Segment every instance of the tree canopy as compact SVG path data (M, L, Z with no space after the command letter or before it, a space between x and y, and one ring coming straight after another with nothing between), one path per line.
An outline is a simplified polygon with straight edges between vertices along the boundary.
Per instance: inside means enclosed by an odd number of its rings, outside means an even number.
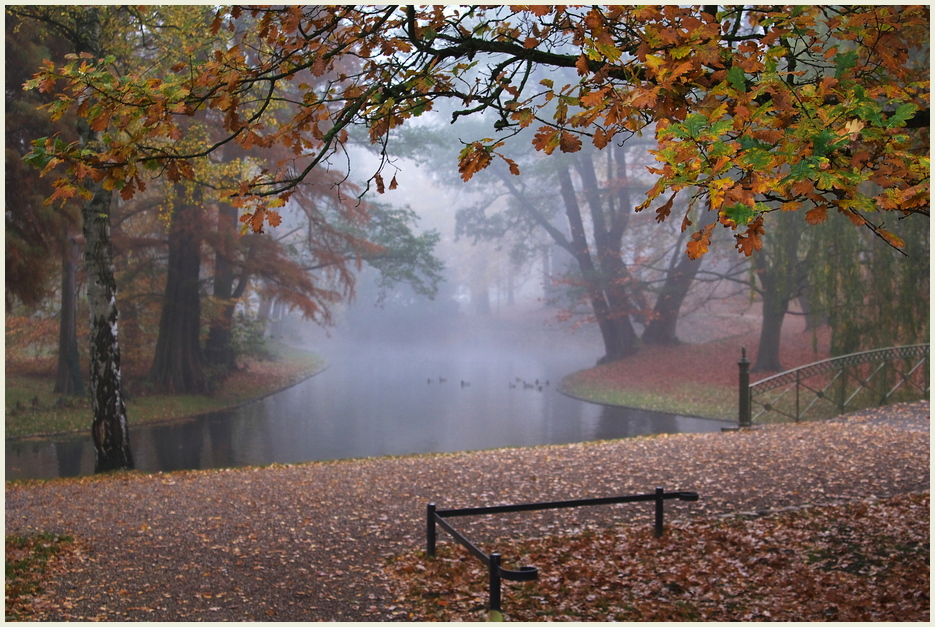
M395 130L447 99L459 105L451 119L488 112L493 137L467 139L456 157L464 181L499 158L517 175L520 168L503 150L520 129L535 128L533 146L544 153L577 152L586 140L601 148L635 134L655 134L656 182L640 209L654 206L659 221L669 218L679 191L718 214L720 224L735 231L737 249L747 255L761 248L769 211L803 211L806 222L820 224L837 211L899 248L904 243L884 227L887 218L929 213L928 135L912 129L929 126L928 8L920 6L612 6L579 8L540 6L361 6L341 5L270 8L208 7L193 22L209 21L213 34L229 33L215 42L194 41L167 52L170 73L154 77L144 69L123 71L109 58L78 54L59 66L47 61L27 86L57 95L49 108L54 118L72 109L102 135L91 147L53 137L37 141L29 160L46 169L65 162L69 176L58 181L53 199L87 194L89 181L101 182L128 198L145 186L147 174L197 178L194 163L233 141L245 149L285 147L291 154L219 191L242 210L243 228L257 231L280 222L278 211L313 168L330 167L344 152L350 126L364 126L384 157L369 180L381 192L395 187L386 150ZM223 134L194 148L182 141L188 119L209 112L223 119ZM695 230L686 248L690 257L705 254L716 221ZM557 68L574 69L574 81L563 80ZM692 225L685 213L682 230ZM249 17L251 28L238 28Z

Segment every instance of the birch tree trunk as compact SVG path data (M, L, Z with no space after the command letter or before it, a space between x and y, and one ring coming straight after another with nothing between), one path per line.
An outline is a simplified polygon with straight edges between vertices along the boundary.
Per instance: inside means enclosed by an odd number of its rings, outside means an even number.
M89 379L93 411L92 434L95 450L95 473L134 468L130 446L125 404L122 387L117 321L118 317L110 225L112 192L104 189L101 184L93 184L91 188L92 196L82 210L85 251L84 258L87 275L87 293L90 315L90 366ZM101 56L99 35L100 29L100 16L96 7L86 7L76 26L76 50ZM79 139L84 146L97 142L97 135L82 118L78 124Z
M83 208L83 227L86 244L84 257L87 275L87 294L90 313L90 370L89 374L93 411L92 434L95 447L95 473L134 468L130 446L125 404L122 387L118 330L118 315L110 233L110 207L112 193L95 184L92 198Z

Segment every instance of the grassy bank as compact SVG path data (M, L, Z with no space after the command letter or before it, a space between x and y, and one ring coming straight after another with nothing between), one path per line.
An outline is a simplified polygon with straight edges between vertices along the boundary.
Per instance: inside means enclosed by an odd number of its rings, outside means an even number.
M243 362L240 370L230 375L212 395L175 395L132 393L127 401L127 413L130 426L170 420L233 407L284 388L322 370L325 364L321 357L312 353L281 345L270 347L274 356L267 360L250 359ZM48 374L19 375L8 370L5 382L5 437L25 437L85 431L90 425L90 400L85 397L65 397L54 393L54 375ZM130 390L143 387L131 383Z
M674 382L657 388L644 386L629 386L626 382L610 379L593 379L589 370L569 376L563 381L562 390L567 395L590 402L677 414L727 420L737 420L737 393L735 389L725 386L719 386L689 382Z
M677 414L727 420L737 420L737 371L734 341L716 341L703 344L684 344L673 346L645 346L634 356L570 374L562 382L562 391L570 396L590 402Z

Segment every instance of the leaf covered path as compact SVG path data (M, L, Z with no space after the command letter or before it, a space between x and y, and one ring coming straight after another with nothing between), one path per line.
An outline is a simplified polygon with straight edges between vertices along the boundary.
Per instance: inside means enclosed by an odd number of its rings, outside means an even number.
M657 485L670 490L694 490L702 496L697 503L668 502L667 521L822 504L928 490L930 483L929 404L923 402L864 412L831 423L778 426L743 432L660 436L605 442L466 453L305 464L299 466L151 475L134 474L6 485L6 534L59 533L76 537L77 549L56 568L43 596L34 601L35 618L46 620L408 620L408 609L400 604L398 586L383 567L388 556L414 552L424 545L424 512L427 501L445 508L650 492ZM504 536L547 536L579 526L629 520L652 525L651 506L626 505L537 512L459 521L459 527L478 543Z

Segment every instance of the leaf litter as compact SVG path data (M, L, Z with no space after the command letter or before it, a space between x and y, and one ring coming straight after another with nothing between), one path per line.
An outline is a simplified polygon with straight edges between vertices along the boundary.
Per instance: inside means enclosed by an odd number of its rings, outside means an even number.
M505 587L504 607L506 619L553 620L683 620L730 616L724 620L791 620L789 612L814 620L928 620L928 513L929 467L928 402L890 407L832 422L778 426L728 433L665 435L569 445L151 475L137 473L6 484L6 531L22 536L50 533L75 537L75 548L51 568L28 620L329 620L477 620L486 602L485 578L467 574L480 563L440 534L442 557L434 562L418 556L425 543L425 505L449 508L645 493L658 487L699 492L698 503L668 502L666 508L667 535L657 543L652 538L652 504L631 504L459 519L458 528L479 545L498 547L508 564L539 566L540 581ZM458 569L446 583L445 568Z

